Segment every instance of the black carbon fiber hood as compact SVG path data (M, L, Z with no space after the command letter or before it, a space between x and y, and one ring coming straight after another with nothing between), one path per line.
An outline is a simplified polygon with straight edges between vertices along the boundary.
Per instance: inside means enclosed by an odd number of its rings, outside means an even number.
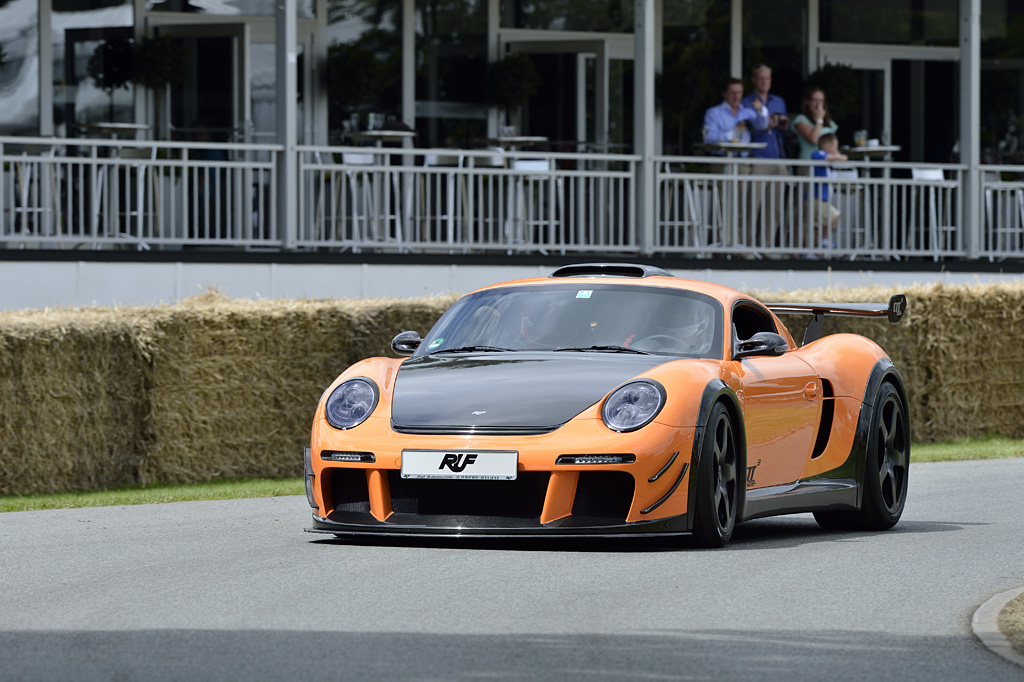
M397 375L392 408L392 419L396 429L511 430L524 429L542 431L557 428L603 397L616 386L658 365L673 359L669 357L587 352L564 352L560 353L484 353L468 355L437 355L411 358L402 365Z

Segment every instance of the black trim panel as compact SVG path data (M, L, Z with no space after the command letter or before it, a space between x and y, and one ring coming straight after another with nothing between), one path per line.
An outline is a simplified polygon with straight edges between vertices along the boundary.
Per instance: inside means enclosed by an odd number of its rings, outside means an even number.
M742 520L747 520L769 516L827 510L852 509L858 508L858 496L860 489L858 482L852 479L820 479L745 491L746 499L745 514Z
M377 521L371 514L334 512L327 519L313 515L313 526L305 532L352 536L426 536L519 537L599 536L608 537L672 536L689 534L690 527L683 515L658 520L623 523L619 520L589 517L566 517L542 526L537 519L511 522L506 518L497 519L498 525L489 526L477 525L470 527L461 524L467 517L441 517L393 514L384 522ZM481 524L486 519L474 517L474 524Z
M666 501L676 490L684 478L688 470L689 464L687 461L683 466L678 478L671 488L663 497L653 504L645 509L641 510L640 514L648 514Z
M648 479L648 482L652 483L659 479L663 475L669 470L679 455L679 451L676 451L662 469Z

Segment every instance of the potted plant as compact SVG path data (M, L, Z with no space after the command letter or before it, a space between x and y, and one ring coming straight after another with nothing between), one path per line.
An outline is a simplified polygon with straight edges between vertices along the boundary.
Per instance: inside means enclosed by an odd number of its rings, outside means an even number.
M520 53L511 53L502 59L490 64L488 68L485 92L485 100L488 105L502 109L505 117L505 124L511 124L513 111L525 104L539 89L541 79L529 57Z
M134 50L133 41L127 38L114 38L100 43L89 58L86 67L86 72L98 88L106 92L110 99L109 108L109 118L113 121L114 113L114 104L113 95L114 91L120 88L127 88L132 79L134 64Z

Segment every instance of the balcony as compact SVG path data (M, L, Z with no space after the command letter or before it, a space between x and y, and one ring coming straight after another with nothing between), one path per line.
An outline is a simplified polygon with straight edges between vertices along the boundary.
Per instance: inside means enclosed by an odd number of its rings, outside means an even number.
M284 148L278 145L0 137L0 249L175 250L201 248L295 252L600 255L623 257L672 254L684 258L869 260L873 261L1024 258L1024 166L981 166L976 194L968 191L966 165L848 162L835 165L827 203L809 200L823 180L802 174L813 164L793 161L788 176L758 175L759 160L749 160L751 173L710 172L720 157L654 157L652 218L638 225L636 201L643 160L636 155L369 147L297 147L293 160L297 179L293 191L278 191Z

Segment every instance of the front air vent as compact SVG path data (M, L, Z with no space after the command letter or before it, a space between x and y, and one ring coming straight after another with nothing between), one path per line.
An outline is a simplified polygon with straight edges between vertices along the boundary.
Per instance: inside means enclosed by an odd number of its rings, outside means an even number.
M599 263L589 263L564 266L554 271L549 277L556 278L581 277L609 277L642 278L655 276L674 277L668 271L652 266L637 264Z

